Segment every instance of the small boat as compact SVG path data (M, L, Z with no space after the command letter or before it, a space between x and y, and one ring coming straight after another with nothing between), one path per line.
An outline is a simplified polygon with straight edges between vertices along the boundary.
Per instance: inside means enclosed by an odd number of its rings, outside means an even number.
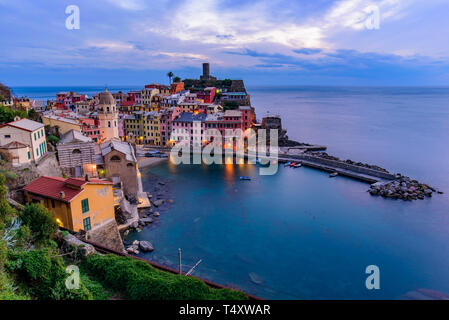
M290 167L294 167L296 164L297 163L293 162L290 164Z
M246 176L240 176L240 180L251 180L251 178Z
M284 167L290 166L291 162L288 162L284 164Z
M330 177L334 177L338 176L338 172L332 172L334 173L330 173L329 176Z
M302 166L302 164L300 163L298 163L294 165L294 168L298 168Z

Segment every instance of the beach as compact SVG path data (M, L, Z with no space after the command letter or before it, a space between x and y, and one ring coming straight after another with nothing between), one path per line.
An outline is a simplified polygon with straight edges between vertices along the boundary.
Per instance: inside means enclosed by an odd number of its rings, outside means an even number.
M139 168L143 168L150 167L163 163L164 161L168 161L168 158L164 158L148 157L138 157L138 164Z

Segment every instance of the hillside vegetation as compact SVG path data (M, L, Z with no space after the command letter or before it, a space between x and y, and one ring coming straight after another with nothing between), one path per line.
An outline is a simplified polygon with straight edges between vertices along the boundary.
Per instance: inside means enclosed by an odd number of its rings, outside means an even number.
M248 299L244 293L228 289L212 289L200 280L182 275L173 274L157 270L147 263L126 256L104 255L95 254L85 257L77 253L75 249L69 254L61 249L61 240L67 232L60 232L52 213L38 204L30 204L19 210L12 208L7 200L8 190L5 184L6 178L0 173L0 300L88 300L95 299L102 300L111 298L118 299L150 299L154 300L173 299ZM80 272L80 284L78 289L67 289L66 280L69 275L66 271L67 265L78 265Z

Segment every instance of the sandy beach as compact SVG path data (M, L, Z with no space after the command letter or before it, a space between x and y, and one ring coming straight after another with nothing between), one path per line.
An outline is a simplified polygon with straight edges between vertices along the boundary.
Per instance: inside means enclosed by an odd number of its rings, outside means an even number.
M139 168L142 168L154 166L159 164L165 161L168 161L168 158L164 158L148 157L138 157L138 164Z

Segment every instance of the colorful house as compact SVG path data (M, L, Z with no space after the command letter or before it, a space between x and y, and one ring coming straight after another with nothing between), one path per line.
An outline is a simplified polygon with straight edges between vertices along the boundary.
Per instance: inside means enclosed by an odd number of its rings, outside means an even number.
M27 119L21 119L0 126L0 146L13 146L8 144L11 142L19 142L26 145L31 149L27 151L27 159L37 161L47 153L47 145L44 124Z
M77 232L80 230L89 231L98 227L115 219L112 182L98 179L86 179L51 177L44 176L38 178L23 188L28 203L39 203L55 214L55 218L59 225L66 228Z

